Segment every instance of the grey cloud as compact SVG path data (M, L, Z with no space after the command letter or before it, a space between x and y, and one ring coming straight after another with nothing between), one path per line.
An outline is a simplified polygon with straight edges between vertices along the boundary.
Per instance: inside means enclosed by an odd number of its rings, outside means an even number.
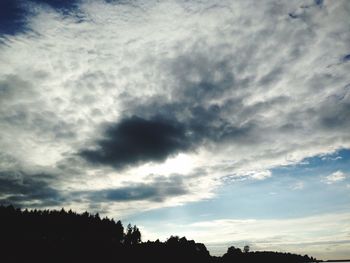
M53 137L56 139L66 139L72 138L76 135L72 126L64 119L59 117L54 110L44 110L46 102L45 103L33 85L38 79L46 78L47 73L39 71L34 72L35 78L30 80L23 79L17 75L12 74L6 75L0 81L0 127L3 127L24 132L34 132L41 137L44 136Z
M185 184L184 180L181 176L173 175L168 178L159 176L155 177L151 182L145 183L126 183L126 185L118 188L104 189L105 190L86 192L82 192L74 193L94 202L114 202L135 201L146 200L154 202L164 202L167 198L184 195L189 193L189 190Z
M242 88L239 83L236 83L236 79L233 70L234 57L215 58L216 52L213 51L214 54L210 54L210 49L206 54L195 50L198 48L202 48L206 49L206 47L201 47L193 46L191 50L187 54L181 55L174 60L170 60L168 66L170 71L171 79L175 80L175 87L172 92L175 97L189 103L194 103L193 105L204 103L207 100L213 101L212 100L224 97L230 90ZM225 47L216 47L219 49Z
M348 130L350 127L350 92L347 97L340 98L334 97L328 98L326 102L322 106L319 110L319 121L322 128L341 131L342 130Z
M243 102L252 92L251 87L255 82L259 89L267 88L274 83L280 80L281 76L284 72L284 66L276 67L260 78L252 76L248 77L239 75L236 70L241 66L235 64L235 58L227 53L227 46L213 48L202 46L200 50L196 44L190 49L173 59L164 59L159 64L167 78L167 83L158 83L162 86L172 87L169 91L171 99L166 95L161 94L139 99L130 94L122 93L124 103L123 108L128 108L128 114L135 115L134 117L127 117L114 124L109 126L105 132L105 138L96 142L98 148L92 150L82 149L79 154L89 162L111 165L117 168L132 164L153 161L162 161L172 154L182 151L194 150L201 145L215 143L222 144L227 143L252 145L260 142L262 131L267 124L260 121L259 114L289 102L289 98L282 95L247 106ZM177 145L172 145L162 139L161 132L157 136L155 127L151 138L143 135L141 122L152 122L158 118L166 120L173 125L181 128L178 133ZM119 129L137 120L141 123L133 128L138 132L123 129ZM156 142L168 144L170 149L156 153L158 146ZM126 132L131 132L131 136L126 136ZM109 131L114 130L113 134Z
M23 206L28 207L42 207L53 206L58 205L64 202L65 199L58 191L51 187L52 181L50 183L52 176L45 174L27 174L23 172L19 171L0 171L0 204L12 204L21 207Z
M72 139L76 136L76 132L74 130L74 126L70 125L67 121L61 118L53 111L41 111L37 109L40 107L39 103L34 105L29 105L21 104L7 108L8 111L4 112L0 117L1 125L12 129L17 128L21 132L29 132L37 134L37 138L42 137L46 137L49 141L52 137L58 140L65 139ZM28 112L28 107L32 108Z
M293 13L289 13L289 16L293 19L297 19L299 16Z
M314 0L315 4L318 5L322 6L324 1L325 0Z
M172 86L170 100L165 96L158 95L142 100L133 101L131 96L126 101L125 106L136 115L148 118L156 115L171 118L176 122L181 122L191 136L191 141L198 146L205 141L223 142L227 139L240 140L246 138L254 138L255 133L259 131L258 122L253 117L261 111L286 102L288 98L283 96L249 106L242 104L247 92L251 92L248 88L254 80L254 77L247 77L235 76L235 70L241 65L235 65L234 57L220 54L225 47L207 50L204 46L200 52L195 44L190 50L174 59L161 61L160 67L166 71L168 83L162 83L158 85ZM260 86L268 85L279 79L282 69L278 67L260 80Z
M36 94L30 82L27 81L16 75L10 74L8 75L2 76L2 78L0 81L0 99L1 105L0 109L8 103L15 99L16 99L18 104L21 100L26 100L30 96L36 95Z
M148 102L134 111L143 117L134 116L123 119L114 125L109 125L104 133L105 138L97 141L97 149L83 149L78 154L88 161L95 164L105 164L120 168L130 165L153 161L163 161L168 157L179 152L183 152L195 149L204 143L208 142L223 143L227 141L234 140L238 143L254 143L259 127L255 122L244 123L240 122L236 124L225 119L223 111L228 105L220 106L216 104L209 105L208 107L201 105L195 102L203 98L195 92L192 94L187 94L188 102L183 102L163 104L161 103L157 105ZM208 93L214 92L211 89L220 88L220 85L209 84L206 88L199 92ZM156 114L149 117L148 114Z

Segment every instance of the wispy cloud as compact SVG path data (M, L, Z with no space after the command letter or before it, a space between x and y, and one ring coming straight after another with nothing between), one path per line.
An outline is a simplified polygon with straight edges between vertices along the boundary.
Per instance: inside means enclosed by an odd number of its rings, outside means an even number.
M298 182L297 182L290 187L292 190L300 190L304 189L305 184L303 183L305 182L300 181Z
M343 172L341 171L337 171L325 177L324 182L328 184L332 184L335 183L340 182L346 179L347 175Z
M167 229L161 233L164 239L174 231L180 235L184 235L190 238L205 242L216 254L220 255L226 252L227 248L232 245L243 247L246 244L250 244L252 250L266 250L293 251L299 253L305 253L305 251L312 251L314 256L321 258L325 258L326 253L321 250L327 247L333 252L337 251L341 253L335 257L340 258L346 254L346 248L350 243L350 239L348 233L350 218L350 213L339 213L337 214L323 214L315 216L310 216L302 218L284 219L224 219L209 221L200 221L187 225L168 225ZM152 229L150 226L143 226L148 234L146 238L157 238L151 235ZM274 229L277 231L270 231Z
M341 156L334 156L336 157L330 156L323 156L321 159L324 161L335 161L343 159L342 158Z

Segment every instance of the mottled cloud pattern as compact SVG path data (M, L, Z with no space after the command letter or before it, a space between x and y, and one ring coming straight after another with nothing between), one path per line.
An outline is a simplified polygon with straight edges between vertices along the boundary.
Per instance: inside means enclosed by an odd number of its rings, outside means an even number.
M350 99L349 56L350 50L349 17L350 7L348 1L206 1L97 1L93 0L67 1L40 0L22 1L1 1L0 11L0 161L0 203L14 203L19 206L34 207L56 207L65 206L80 210L94 207L115 215L125 215L137 211L177 205L212 198L225 180L245 179L262 180L271 177L271 169L300 162L306 158L330 153L350 146Z

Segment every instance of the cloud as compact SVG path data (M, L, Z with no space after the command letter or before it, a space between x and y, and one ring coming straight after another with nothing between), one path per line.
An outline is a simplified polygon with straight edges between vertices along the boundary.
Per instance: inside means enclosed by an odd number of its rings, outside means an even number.
M48 5L53 8L57 9L61 11L62 10L66 12L77 7L77 6L80 1L81 0L30 0L33 2L39 4L44 4Z
M22 172L18 172L2 171L0 174L0 203L4 205L8 205L10 204L21 207L47 207L60 205L64 201L64 197L55 189L51 187L47 179L51 177L50 175L42 174L27 174Z
M100 1L96 0L62 1L47 0L13 1L0 1L0 60L7 63L0 63L0 171L0 202L26 207L66 207L81 211L88 210L119 218L153 209L186 204L190 202L219 198L226 179L236 181L252 179L249 183L260 185L261 181L274 175L271 169L302 162L306 158L333 153L340 149L350 148L349 124L350 85L348 56L349 52L349 11L347 1L250 1ZM349 215L334 214L302 219L258 219L246 220L222 219L185 225L168 223L162 230L149 228L141 229L165 238L174 233L201 241L211 240L222 251L234 240L251 243L254 249L281 249L287 245L295 252L336 250L330 243L346 251ZM339 170L326 182L339 182L345 174ZM304 186L298 178L285 186L298 190ZM271 233L270 229L278 229L278 235ZM271 178L265 184L279 179Z
M254 1L217 1L211 2L165 1L139 1L131 3L123 1L38 1L29 1L18 9L6 0L6 7L13 8L7 21L18 21L17 30L1 34L0 59L7 62L0 64L0 162L2 170L21 171L27 174L38 174L48 171L56 176L58 180L47 182L47 188L65 189L69 192L101 192L101 196L107 196L109 190L118 201L115 207L106 199L101 198L101 205L108 205L121 214L133 203L137 209L147 209L195 201L213 197L214 190L228 177L265 179L271 175L272 168L300 162L305 158L333 152L340 148L350 148L349 125L349 63L341 63L349 52L348 30L349 26L348 11L346 1L302 1L297 4L290 1L269 1L258 4ZM170 197L159 198L160 202L152 202L152 196L161 195L152 180L146 181L149 174L168 176L174 173L171 169L178 171L186 190ZM70 197L67 201L73 208L85 209L89 200ZM130 193L139 188L141 193L134 198ZM298 19L291 19L288 14L295 14ZM186 156L186 162L181 163L181 156ZM14 193L19 192L13 183ZM145 205L142 200L153 204Z
M328 257L325 248L331 248L335 256L337 251L343 254L336 257L340 258L348 256L347 247L350 241L347 231L343 230L349 228L350 213L338 213L336 214L322 214L300 218L294 218L288 219L284 218L274 219L221 219L209 221L199 221L189 224L180 224L168 223L167 228L163 230L156 236L152 235L153 227L145 224L141 230L145 232L144 238L152 240L158 238L165 239L173 233L193 239L200 242L205 242L206 245L214 255L221 255L225 253L228 247L234 245L242 248L244 245L249 244L252 250L264 251L262 250L285 251L305 254L307 250L313 256L320 258ZM277 232L271 232L271 228L277 230Z
M335 183L340 182L346 179L347 175L341 171L337 171L333 173L327 176L326 176L324 181L328 184L332 184Z
M304 189L304 182L300 182L302 181L298 182L291 186L291 189L294 190L300 190Z
M90 202L121 202L140 201L163 202L169 197L179 196L183 195L188 194L189 190L186 185L185 185L181 176L172 176L168 178L157 176L147 183L125 183L125 186L119 187L117 188L107 189L82 193L76 193L76 194L85 196Z
M272 175L271 171L267 170L243 170L245 169L236 172L232 175L227 176L225 179L231 181L240 181L248 179L259 180L263 180L268 178L272 176Z
M0 35L13 35L26 32L31 31L30 25L28 25L31 17L35 15L37 11L36 9L41 6L47 6L63 13L68 14L75 10L77 6L78 0L2 0L0 4Z
M321 159L321 160L326 161L334 161L341 160L342 158L342 156L333 156L325 155L327 156L323 156Z
M342 62L346 62L350 60L350 54L345 55L342 59Z
M111 165L117 168L120 168L126 165L137 164L148 161L164 161L168 156L173 155L180 151L183 151L191 147L184 128L181 124L174 121L155 117L149 120L135 116L122 120L116 125L108 127L105 132L105 139L98 141L98 149L94 150L81 150L80 155L87 160L93 163Z
M318 5L322 6L324 1L325 0L314 0L315 4Z

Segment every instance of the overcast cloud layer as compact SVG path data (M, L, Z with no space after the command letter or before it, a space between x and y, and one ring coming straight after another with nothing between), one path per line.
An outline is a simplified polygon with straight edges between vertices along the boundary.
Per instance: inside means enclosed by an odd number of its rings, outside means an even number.
M350 36L350 1L246 1L107 1L87 0L64 2L35 0L29 1L3 1L8 9L2 20L0 42L0 202L26 207L69 207L80 211L87 209L118 217L139 211L177 205L212 198L225 180L243 179L262 180L271 176L271 168L302 162L304 158L331 153L337 150L350 148ZM326 180L332 182L344 177L339 171Z

